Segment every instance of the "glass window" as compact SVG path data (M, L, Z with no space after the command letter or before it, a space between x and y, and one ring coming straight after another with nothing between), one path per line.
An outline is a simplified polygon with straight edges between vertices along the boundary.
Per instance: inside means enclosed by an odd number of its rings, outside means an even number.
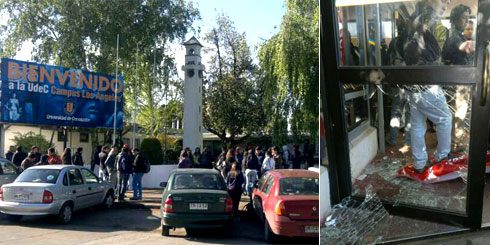
M188 77L192 77L191 78L193 77L195 72L194 71L193 69L189 69L188 71L187 69L187 73Z
M267 181L264 188L263 192L266 194L269 194L270 190L271 190L274 183L274 178L272 175Z
M21 182L42 183L52 183L52 184L56 183L57 178L60 172L60 170L52 169L27 169L19 175L15 181L16 182Z
M63 177L63 184L64 186L68 186L68 180L67 173L65 173Z
M97 177L91 172L89 170L85 169L81 169L83 175L86 183L90 184L91 183L98 183Z
M16 168L12 163L8 162L1 161L0 163L1 167L0 170L0 174L10 175L14 175L18 173L17 172Z
M390 1L390 3L379 3L382 1L370 0L362 1L336 0L339 34L339 63L343 66L406 66L419 65L430 66L453 65L474 65L475 39L477 20L477 0L459 1L440 0L428 1L419 0L411 1Z
M280 189L280 195L318 195L319 191L319 185L318 178L305 178L307 177L301 178L296 177L294 178L286 178L280 179L279 183Z
M257 185L259 190L262 190L263 188L263 184L264 186L265 181L269 175L267 172L266 174L261 177L260 180L259 180Z
M220 175L212 174L176 174L174 177L172 187L173 190L184 189L207 189L222 190L226 190L226 186L223 179Z
M81 185L83 184L83 180L79 170L77 169L70 169L68 172L70 185Z

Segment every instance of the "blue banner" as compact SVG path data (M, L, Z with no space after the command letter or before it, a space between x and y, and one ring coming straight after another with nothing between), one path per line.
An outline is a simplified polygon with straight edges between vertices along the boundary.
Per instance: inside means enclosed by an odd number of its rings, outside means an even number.
M3 58L1 64L1 110L0 121L7 123L42 124L46 125L67 126L89 128L113 128L116 102L117 106L116 128L123 128L124 80L122 76L118 76L96 73L77 69L54 66Z

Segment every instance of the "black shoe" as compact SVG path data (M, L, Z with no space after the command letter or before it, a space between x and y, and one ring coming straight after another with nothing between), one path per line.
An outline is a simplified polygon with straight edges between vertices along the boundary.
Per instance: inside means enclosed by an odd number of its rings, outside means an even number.
M131 196L130 200L140 200L138 198L132 197Z
M434 161L433 161L429 159L428 159L426 163L425 168L429 168L433 166L434 165Z
M419 173L417 174L421 174L425 172L426 170L425 166L424 168L418 169L414 168L414 172Z
M454 154L450 153L445 157L443 158L438 161L435 162L438 163L439 163L445 160L449 160L451 159L458 158L461 156Z

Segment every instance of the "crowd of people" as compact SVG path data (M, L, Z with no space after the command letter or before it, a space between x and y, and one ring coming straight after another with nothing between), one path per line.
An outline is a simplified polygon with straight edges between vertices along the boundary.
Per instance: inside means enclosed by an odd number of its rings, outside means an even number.
M275 169L299 169L304 161L310 167L312 154L306 145L302 153L296 144L292 152L285 146L281 149L275 145L264 151L260 146L255 147L249 146L245 151L242 147L231 148L215 157L206 147L201 154L199 146L193 151L187 147L181 153L178 168L206 168L219 170L226 181L227 187L233 201L235 213L237 211L241 196L244 192L251 197L254 183L266 172ZM137 148L131 149L126 143L120 151L117 145L96 147L90 165L91 170L96 172L102 181L108 181L113 185L119 202L124 200L130 177L132 177L133 196L130 200L142 200L142 176L149 171L149 163ZM22 146L11 146L5 157L11 161L23 171L33 166L56 164L84 166L84 160L82 156L83 148L78 147L73 155L70 148L66 148L60 158L56 153L55 148L49 148L46 155L41 154L39 146L32 146L29 153L24 152Z
M268 171L276 169L300 169L305 162L307 166L312 166L312 162L313 155L308 146L306 144L302 153L299 146L295 144L293 153L289 150L286 144L281 150L278 146L271 147L264 151L262 147L258 146L255 147L249 146L245 150L241 147L231 148L227 150L223 150L215 160L210 151L205 147L202 154L198 146L193 153L188 147L181 151L178 168L206 168L219 170L226 181L228 191L233 201L234 212L237 213L241 196L244 192L251 198L253 186L260 177Z
M103 181L109 181L114 187L119 201L124 201L125 195L130 177L132 176L133 197L130 200L142 200L142 181L143 175L149 171L149 164L145 159L138 148L130 149L129 145L125 144L120 153L118 145L108 146L98 146L94 152L91 163L91 170L94 171L98 167L98 177ZM56 154L55 148L50 147L45 155L41 154L38 146L32 146L29 153L24 152L22 146L11 146L5 157L13 163L23 171L33 166L44 165L52 165L59 164L84 166L84 161L82 156L83 148L78 147L73 155L70 148L65 148L61 157Z

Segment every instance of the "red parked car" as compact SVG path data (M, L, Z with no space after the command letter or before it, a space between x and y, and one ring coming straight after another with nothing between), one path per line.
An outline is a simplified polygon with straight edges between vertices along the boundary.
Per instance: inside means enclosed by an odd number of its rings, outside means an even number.
M257 214L264 222L264 239L269 242L274 239L275 235L288 236L318 237L319 227L319 174L314 171L285 169L283 170L274 170L266 172L258 182L252 196L254 209Z

